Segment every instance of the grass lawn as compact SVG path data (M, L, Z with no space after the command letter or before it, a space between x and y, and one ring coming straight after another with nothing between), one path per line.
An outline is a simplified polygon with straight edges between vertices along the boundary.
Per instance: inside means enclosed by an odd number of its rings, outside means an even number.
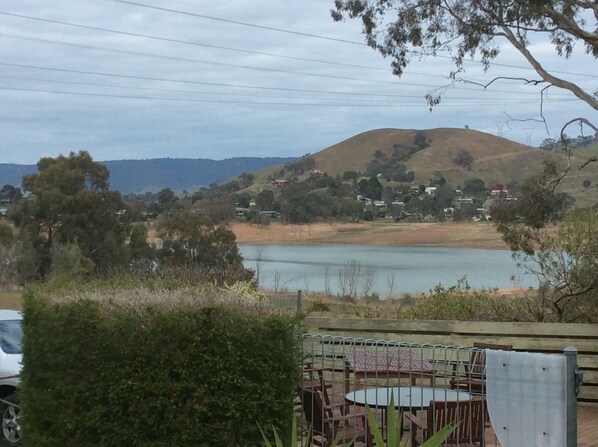
M0 291L0 309L7 309L22 310L22 292L10 292Z

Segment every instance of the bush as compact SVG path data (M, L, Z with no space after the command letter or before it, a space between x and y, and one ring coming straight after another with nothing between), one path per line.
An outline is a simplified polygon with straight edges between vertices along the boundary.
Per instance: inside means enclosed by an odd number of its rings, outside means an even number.
M420 319L445 320L482 321L521 321L522 313L518 301L500 296L485 290L477 291L471 291L465 279L462 279L454 286L448 288L438 285L427 295L418 300L416 304L407 311L405 316L409 318Z
M294 336L294 321L289 317L272 314L264 303L255 299L239 297L230 291L154 290L140 288L111 292L78 291L48 293L42 289L30 290L25 294L24 313L24 360L21 395L24 447L65 446L73 445L158 447L195 446L260 446L261 438L257 423L287 431L293 408L293 388L299 369Z

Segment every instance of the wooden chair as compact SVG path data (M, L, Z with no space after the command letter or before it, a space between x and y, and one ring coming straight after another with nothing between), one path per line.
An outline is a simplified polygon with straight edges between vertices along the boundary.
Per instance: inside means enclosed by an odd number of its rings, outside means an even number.
M441 446L461 447L484 446L484 427L485 399L475 399L468 401L432 401L428 410L419 411L415 414L409 412L405 414L405 419L411 423L411 447L419 446L444 427L458 422L458 426Z
M329 368L319 368L314 366L312 362L308 362L303 364L303 381L299 384L299 388L313 388L319 390L322 394L325 405L337 407L344 414L348 405L343 396L334 395L332 390L333 386L324 379L324 371L333 371Z
M474 342L474 348L479 348L472 351L469 362L451 362L453 369L452 377L449 382L450 388L456 390L460 390L475 394L483 394L485 391L485 370L486 356L485 349L492 349L510 351L513 349L513 345L502 345Z
M373 446L373 438L366 422L364 415L350 414L342 414L335 411L335 407L345 405L342 402L337 405L329 405L325 404L321 390L313 387L305 387L300 390L301 400L307 423L312 433L312 441L314 445L325 447L331 445L334 440L338 438L338 446L351 445L355 442L364 442L366 446Z

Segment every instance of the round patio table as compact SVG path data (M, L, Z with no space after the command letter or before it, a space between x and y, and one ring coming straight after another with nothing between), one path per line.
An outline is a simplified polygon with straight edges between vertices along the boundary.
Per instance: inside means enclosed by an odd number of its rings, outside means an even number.
M367 405L373 408L387 409L390 404L391 394L394 398L394 407L405 409L427 409L432 401L462 401L471 400L471 395L463 391L419 386L404 386L402 387L386 387L368 388L349 392L345 396L346 401L359 406L363 406Z

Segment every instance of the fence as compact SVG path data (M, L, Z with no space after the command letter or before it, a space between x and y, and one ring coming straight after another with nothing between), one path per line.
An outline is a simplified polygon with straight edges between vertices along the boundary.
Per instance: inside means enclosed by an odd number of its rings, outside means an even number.
M284 312L293 313L298 313L302 311L302 294L301 290L298 290L297 293L287 293L281 294L267 295L267 299L269 304L274 308L280 310Z
M506 345L512 345L514 350L547 354L560 353L568 346L575 347L578 353L578 361L583 377L584 384L578 398L579 402L598 403L598 324L580 324L496 322L454 321L431 320L427 321L379 319L365 319L341 317L314 317L308 316L305 320L306 332L356 337L375 338L408 342L462 346L473 346L474 341Z
M309 445L310 437L327 445L336 439L355 445L372 445L373 430L366 420L366 403L383 435L389 437L392 430L401 431L403 440L417 446L440 428L459 420L458 426L451 436L452 445L500 446L504 445L572 447L577 446L575 383L576 351L554 355L521 353L490 349L457 347L334 336L304 334L300 336L304 369L297 406L302 416L299 431L302 435L300 445ZM395 408L403 413L401 419L393 412Z

